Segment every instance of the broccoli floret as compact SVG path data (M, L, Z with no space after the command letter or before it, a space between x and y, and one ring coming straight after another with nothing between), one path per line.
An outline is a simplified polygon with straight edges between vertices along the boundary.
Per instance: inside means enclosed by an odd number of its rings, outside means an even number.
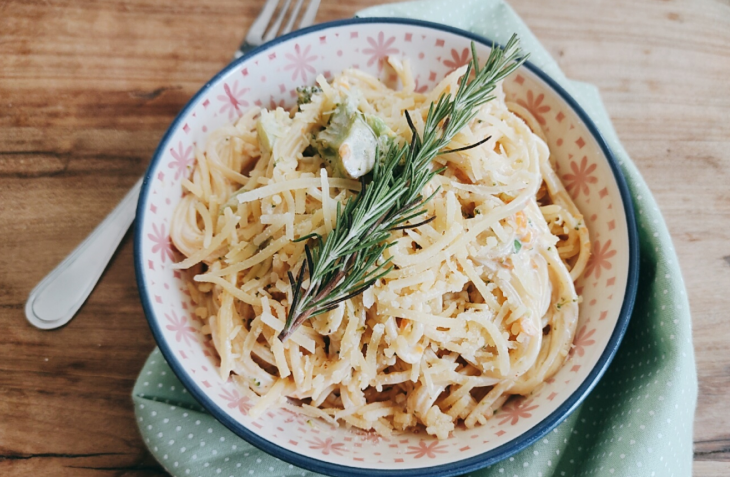
M353 89L336 107L330 118L327 127L315 135L312 144L322 158L329 163L335 175L356 179L370 172L374 167L378 148L383 150L389 147L391 143L397 139L396 135L379 116L361 113L358 108L362 95L357 89Z
M337 105L331 117L327 127L315 135L313 144L320 154L331 166L335 174L343 177L358 178L368 173L374 166L376 151L378 140L374 132L357 109L358 97L352 95L345 98L343 102Z
M300 106L304 104L310 103L312 99L312 95L323 92L321 88L315 85L316 86L301 86L296 88L297 94L297 104Z

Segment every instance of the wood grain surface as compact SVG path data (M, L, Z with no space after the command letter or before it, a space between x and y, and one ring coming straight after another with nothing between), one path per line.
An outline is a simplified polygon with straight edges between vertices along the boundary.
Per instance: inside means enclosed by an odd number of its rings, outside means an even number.
M128 234L96 289L73 322L54 332L36 331L24 319L23 306L30 289L93 229L144 171L159 139L183 104L228 61L264 0L92 0L0 1L0 255L4 258L0 267L0 476L152 476L165 475L142 444L135 424L130 393L137 374L154 344L139 303L132 262L132 242ZM695 476L730 476L730 351L730 69L730 3L726 0L593 0L558 0L550 2L512 0L512 5L572 78L598 84L618 134L654 192L673 236L690 296L699 379L699 398L695 429ZM318 22L348 17L374 0L323 0Z

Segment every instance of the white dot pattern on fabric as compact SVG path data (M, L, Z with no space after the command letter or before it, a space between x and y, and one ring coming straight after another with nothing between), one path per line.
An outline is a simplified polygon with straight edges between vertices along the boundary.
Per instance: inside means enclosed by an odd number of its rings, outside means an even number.
M589 113L618 159L634 199L642 249L640 286L633 316L628 331L616 357L597 387L581 406L549 435L515 456L489 468L469 474L475 477L511 476L518 477L662 475L691 475L692 453L691 442L693 418L697 389L688 301L670 237L650 192L616 136L596 88L588 84L568 81L555 62L509 6L500 0L431 0L417 3L384 5L364 10L359 16L393 16L438 21L472 31L504 44L512 33L519 33L524 50L531 52L530 61L562 85ZM135 410L141 433L153 454L172 476L195 475L202 477L222 475L316 475L283 463L237 437L206 413L174 376L156 348L145 365L134 390Z

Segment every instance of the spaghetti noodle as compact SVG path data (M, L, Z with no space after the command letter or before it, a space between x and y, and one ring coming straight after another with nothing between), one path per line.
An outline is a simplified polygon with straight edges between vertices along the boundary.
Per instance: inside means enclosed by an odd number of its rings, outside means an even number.
M393 231L394 245L383 253L397 268L361 295L343 302L338 308L310 319L283 343L277 337L285 323L292 296L286 276L302 261L305 243L294 240L312 233L323 235L332 230L338 204L359 191L359 181L335 176L312 146L314 134L326 127L337 105L355 96L360 113L377 116L405 142L412 138L403 111L408 110L420 132L429 107L441 94L456 91L464 67L452 73L427 94L418 93L407 61L388 60L404 87L390 90L376 78L354 68L343 71L330 83L318 77L319 90L295 111L251 109L233 124L211 132L204 150L198 150L192 177L182 183L186 192L173 216L171 241L186 258L175 266L190 270L189 290L197 306L195 311L220 356L220 372L225 380L231 375L244 391L260 397L249 414L254 418L273 405L297 405L300 413L386 435L420 426L436 437L445 439L460 421L468 428L484 423L512 394L528 395L559 369L567 357L575 333L580 299L574 286L589 257L590 246L586 224L553 169L540 126L526 109L506 101L500 85L495 99L481 106L472 122L457 135L447 149L462 148L490 136L480 147L438 155L433 166L445 168L422 191L435 197L425 205L435 220L418 228ZM277 126L263 138L260 124L264 119Z

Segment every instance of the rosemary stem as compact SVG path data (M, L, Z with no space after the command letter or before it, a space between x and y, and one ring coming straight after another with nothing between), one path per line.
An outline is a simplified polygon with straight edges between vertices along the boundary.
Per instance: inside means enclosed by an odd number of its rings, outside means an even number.
M296 280L289 274L293 294L286 325L278 337L283 341L307 319L333 309L341 302L359 295L390 271L389 260L377 262L388 245L388 240L392 231L418 227L429 223L434 217L410 225L406 224L425 212L424 205L435 196L436 192L424 197L423 189L441 169L433 170L430 163L438 154L463 151L477 147L486 142L489 137L471 145L451 150L445 150L456 134L476 116L478 107L495 98L490 94L501 80L511 73L525 61L526 57L521 57L518 39L514 34L503 50L494 45L485 65L480 69L473 42L472 57L455 93L443 94L430 106L422 134L419 134L407 109L404 114L412 134L411 140L405 143L392 139L376 149L376 161L369 184L363 177L361 191L337 207L337 218L333 230L325 237L316 236L313 252L305 244L306 260ZM306 262L310 281L306 290L302 290Z

